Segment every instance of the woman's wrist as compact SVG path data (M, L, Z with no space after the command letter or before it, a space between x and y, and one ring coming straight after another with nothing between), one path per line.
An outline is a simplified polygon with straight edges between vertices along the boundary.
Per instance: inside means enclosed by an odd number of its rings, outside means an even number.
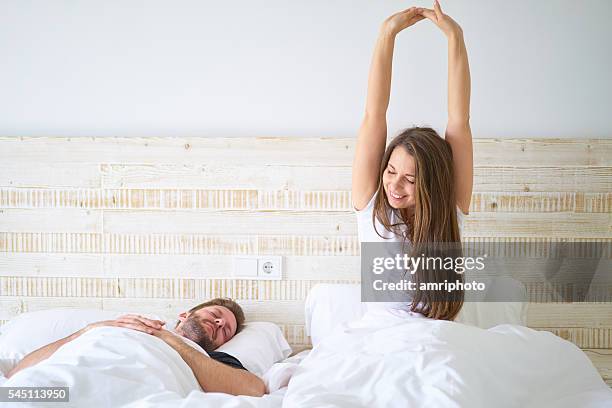
M382 37L390 38L394 39L398 33L397 32L389 23L386 22L382 24L379 32L379 36Z
M457 26L457 28L453 30L449 33L447 34L447 38L450 43L452 41L457 42L463 42L463 32L461 28Z

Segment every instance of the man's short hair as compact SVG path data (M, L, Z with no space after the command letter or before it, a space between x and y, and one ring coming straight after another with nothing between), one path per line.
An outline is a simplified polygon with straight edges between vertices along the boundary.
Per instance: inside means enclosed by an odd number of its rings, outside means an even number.
M192 313L205 307L214 306L221 306L225 307L231 311L234 315L237 323L236 330L235 334L237 334L243 329L245 320L245 316L243 311L241 307L236 302L229 298L215 298L200 304L194 307L187 312Z

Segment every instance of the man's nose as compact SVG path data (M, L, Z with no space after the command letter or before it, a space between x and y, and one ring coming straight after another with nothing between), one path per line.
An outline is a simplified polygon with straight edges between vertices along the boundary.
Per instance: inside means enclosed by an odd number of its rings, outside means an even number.
M220 318L216 318L218 319L215 319L215 324L220 327L223 327L225 323L224 319Z

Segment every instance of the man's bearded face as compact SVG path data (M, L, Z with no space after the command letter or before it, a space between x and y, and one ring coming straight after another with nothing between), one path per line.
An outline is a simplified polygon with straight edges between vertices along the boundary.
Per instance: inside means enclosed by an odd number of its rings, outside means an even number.
M193 341L202 347L206 352L210 352L215 350L215 346L210 338L203 328L197 317L193 315L190 315L183 321L178 324L181 327L177 327L177 332L181 335Z

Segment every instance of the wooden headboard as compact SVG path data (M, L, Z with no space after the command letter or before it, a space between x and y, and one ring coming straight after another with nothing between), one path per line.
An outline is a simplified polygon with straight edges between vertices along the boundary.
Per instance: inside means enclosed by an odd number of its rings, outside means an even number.
M350 206L350 183L355 139L269 138L12 138L0 138L0 323L22 312L61 306L144 311L166 315L176 313L214 296L229 296L240 301L249 319L277 321L294 347L301 348L309 346L304 333L303 302L310 288L318 282L356 282L360 280L359 251L355 219ZM515 240L612 240L612 140L475 139L475 185L470 215L464 229L464 241L487 239ZM529 307L528 326L550 331L583 347L608 383L612 385L612 303L533 303ZM284 256L284 276L282 281L254 281L230 279L233 254L267 254Z

